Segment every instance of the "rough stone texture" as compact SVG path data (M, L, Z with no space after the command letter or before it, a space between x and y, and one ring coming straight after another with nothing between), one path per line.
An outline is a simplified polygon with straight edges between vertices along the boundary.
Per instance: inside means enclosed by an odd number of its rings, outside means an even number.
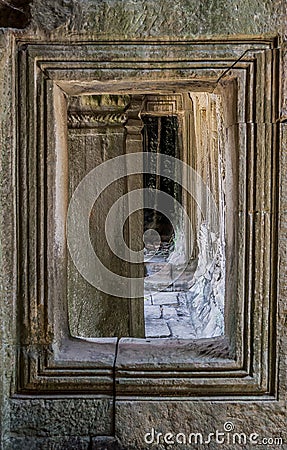
M231 0L226 1L222 0L211 1L203 0L199 2L195 0L160 0L132 1L110 0L100 1L90 0L86 1L68 0L64 1L60 0L38 0L33 2L31 6L32 24L41 30L50 31L56 28L61 28L60 34L65 30L74 33L94 33L103 37L124 38L169 36L180 37L242 34L271 33L282 30L282 1L265 0L259 3L255 0L241 0L235 3Z
M68 297L70 316L70 327L72 335L79 336L97 336L101 337L108 336L125 336L130 335L130 321L129 300L110 296L97 290L84 279L77 270L73 263L69 261L68 268ZM123 153L123 145L124 127L120 124L116 128L113 122L105 127L100 126L87 130L86 134L81 133L81 129L69 133L69 192L71 197L80 182L89 171L105 161ZM102 219L116 200L125 193L126 186L123 180L118 180L116 187L112 192L108 191L108 195L103 194L96 204L93 209L91 223L91 239L99 257L105 266L112 267L115 272L124 275L128 274L126 265L110 251L105 239L104 223ZM143 329L139 335L143 336ZM86 152L81 152L84 147ZM101 210L101 216L97 212Z
M13 92L11 89L12 78L11 61L12 57L11 48L11 39L0 31L0 93L1 103L0 152L0 190L1 192L0 199L0 302L1 306L0 311L0 340L1 344L0 353L0 443L4 437L5 432L9 423L9 402L10 386L11 382L14 378L13 369L15 366L15 347L16 335L15 331L16 327L15 320L11 320L15 315L16 280L15 279L15 262L14 258L15 254L14 240L15 234L15 211L11 199L15 189L14 172L13 147L15 141L13 109L11 105L13 97Z
M91 439L91 445L89 449L90 450L123 450L123 448L118 442L116 438L112 437L99 436Z
M84 437L74 436L57 436L35 437L30 437L24 436L18 437L12 436L5 446L5 450L13 450L17 449L28 450L72 450L123 450L124 448L118 441L116 438L108 436L89 437L91 436Z
M272 437L281 437L286 443L286 406L284 402L279 403L219 402L182 402L150 400L149 402L140 402L118 401L116 409L116 433L120 441L125 445L128 450L155 448L159 450L170 448L181 450L189 446L177 445L164 445L161 440L158 445L155 440L153 445L147 445L144 439L145 433L150 433L153 427L157 433L183 433L187 435L191 433L202 433L206 441L208 434L217 431L224 432L224 423L231 422L234 426L233 433L257 433L260 439ZM197 447L190 446L191 448L216 449L239 449L260 448L260 446L248 445L244 447L227 443L227 436L225 436L225 443L220 445L213 442L207 445L201 445ZM132 416L133 425L131 430L130 421ZM269 449L277 448L270 445Z
M50 400L44 399L40 400L36 399L22 400L15 399L11 401L11 431L13 435L26 436L87 436L95 434L104 435L108 435L112 433L112 402L104 399L97 400L91 399L61 399Z
M286 356L287 334L286 332L287 328L287 274L286 266L287 268L287 178L286 173L287 169L287 154L286 150L287 146L287 124L283 124L281 137L282 147L282 151L280 156L281 172L280 184L279 229L280 229L278 243L279 254L278 275L278 317L279 317L277 333L279 337L280 360L279 379L279 389L280 397L287 399L287 360Z
M1 100L0 197L0 289L1 295L0 326L0 370L0 429L1 449L71 449L100 448L100 441L90 437L104 434L112 435L112 406L103 400L98 403L93 399L10 399L15 387L14 381L16 326L14 305L16 293L14 250L15 213L12 197L15 187L15 113L13 109L12 70L14 60L10 38L0 30L0 96ZM35 0L30 3L31 23L27 31L18 31L18 36L24 39L35 38L35 31L40 39L71 39L81 35L82 39L133 39L139 37L154 38L175 38L210 37L226 35L244 35L280 34L281 43L287 37L286 14L286 2L282 0L247 0L216 0L212 1L168 0L127 1L113 0ZM116 400L115 430L123 448L134 450L149 448L163 449L170 447L163 444L148 445L144 444L144 434L150 432L152 427L158 432L213 432L217 429L221 431L225 422L230 421L235 425L234 432L257 433L262 437L283 437L285 444L280 448L286 448L286 378L287 368L286 358L287 338L286 334L287 314L287 238L287 132L284 124L281 145L280 172L280 217L278 283L279 300L277 333L279 337L279 401L261 402L250 399L246 402L235 400L215 402L208 401L162 401L147 399L143 401ZM285 44L282 78L281 118L286 120L286 85L287 61ZM213 444L199 448L217 449L240 448L226 444L218 446ZM20 27L24 25L8 21L7 26L16 25ZM264 446L272 450L275 446Z
M6 450L13 450L18 449L27 450L66 450L74 449L81 450L90 450L90 437L68 437L56 436L54 437L37 438L25 437L12 437L7 445Z

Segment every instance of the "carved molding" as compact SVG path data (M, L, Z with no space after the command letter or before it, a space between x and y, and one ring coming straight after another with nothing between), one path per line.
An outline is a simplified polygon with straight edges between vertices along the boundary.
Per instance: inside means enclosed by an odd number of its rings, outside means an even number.
M83 128L87 127L89 128L97 126L103 126L110 125L108 126L117 125L123 125L127 119L127 115L124 113L105 112L101 113L97 112L92 113L90 112L86 113L82 112L77 112L73 113L71 111L68 115L68 126L72 128Z
M106 43L41 44L34 42L19 45L18 83L21 95L18 101L19 114L18 207L20 217L18 225L19 271L19 325L18 392L37 395L74 394L112 395L116 392L120 396L204 397L208 396L250 399L256 397L274 399L276 395L276 332L277 192L277 80L277 50L272 39L256 40L233 39L229 41L138 42ZM80 340L70 337L65 286L67 250L65 240L65 219L67 208L65 177L67 170L67 126L86 127L108 123L122 124L126 117L123 111L101 115L97 113L83 115L67 114L67 97L73 95L135 93L171 94L184 92L217 90L222 97L223 107L230 102L230 86L232 82L236 87L236 121L226 125L226 134L235 129L236 139L231 144L236 147L239 191L237 237L239 244L238 255L229 256L238 259L237 283L233 287L233 296L227 300L226 314L233 316L233 324L225 340L216 343L217 353L213 341L197 342L120 339L118 346L115 339ZM217 83L221 76L233 63L233 68ZM251 50L238 61L247 49Z

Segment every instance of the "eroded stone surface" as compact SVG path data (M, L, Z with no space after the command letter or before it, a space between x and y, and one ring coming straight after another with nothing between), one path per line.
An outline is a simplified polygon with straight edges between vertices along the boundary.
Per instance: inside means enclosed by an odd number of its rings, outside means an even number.
M86 436L98 434L103 435L110 435L112 426L112 401L105 399L94 400L92 399L57 399L53 400L43 399L32 399L28 400L11 400L11 422L10 429L14 436L19 435L19 437L24 436Z
M250 445L249 436L256 432L259 443L264 438L282 438L285 443L287 436L285 424L286 418L286 406L284 402L278 403L250 403L222 402L160 401L136 402L122 401L118 402L116 409L116 432L121 442L125 443L127 450L140 450L152 448L159 450L170 448L178 450L190 447L176 444L176 434L181 433L187 436L191 433L200 433L204 436L203 442L208 440L208 433L225 432L224 436L218 436L222 439L226 441L220 444L213 440L208 444L195 446L193 441L193 448L214 449L223 449L227 450L244 448L249 449L262 447ZM228 443L228 437L224 427L230 427L230 438L232 443L233 433L244 433L247 439L245 446ZM171 445L164 444L163 436L157 437L159 433L166 434L172 432L175 443ZM152 444L145 442L145 435L152 432L154 428L154 439ZM129 417L133 417L133 431L131 432ZM152 439L150 433L146 438L149 443ZM267 448L275 449L276 445ZM280 444L277 448L285 448Z
M69 437L65 436L45 437L14 437L7 443L6 450L13 450L17 449L26 450L52 450L69 450L73 449L78 450L90 450L90 437Z
M192 36L240 34L252 34L273 32L282 29L282 2L278 0L274 1L266 0L259 3L253 0L235 2L220 0L211 3L205 0L200 2L184 0L169 1L163 0L159 1L151 0L140 2L113 0L107 0L99 2L92 0L85 1L69 0L64 2L60 0L54 1L34 0L31 9L33 23L41 29L50 31L56 28L63 27L57 32L62 35L66 27L71 33L94 33L102 36L115 37L141 37L145 36L152 37L158 36L183 37Z

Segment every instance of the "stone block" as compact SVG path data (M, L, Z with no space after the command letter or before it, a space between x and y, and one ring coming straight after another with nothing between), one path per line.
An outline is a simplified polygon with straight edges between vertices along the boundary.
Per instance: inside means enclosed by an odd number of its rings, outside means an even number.
M23 437L11 437L7 443L5 449L8 450L15 450L19 449L24 450L73 450L90 450L90 437L79 437L73 436L69 437L65 436L43 437L31 437L25 436Z
M119 401L116 405L116 434L121 442L124 442L128 450L146 450L153 447L159 450L170 448L178 450L190 447L182 443L183 435L188 438L191 433L198 433L202 435L203 441L201 445L199 439L196 446L193 435L191 448L201 448L205 450L221 448L225 450L245 448L256 448L251 443L252 438L256 438L258 443L262 443L264 438L282 439L283 445L277 445L277 448L283 448L287 438L285 423L286 417L286 403L245 402L241 403L208 401L204 402L155 400L147 401ZM216 443L215 436L211 436L208 444L208 433L216 433L216 429L220 434L221 443ZM172 434L167 438L173 440L174 444L168 446L163 437L168 433ZM246 441L245 445L239 445L236 433L242 434L242 439ZM267 448L276 448L275 444ZM177 436L181 443L177 443Z
M97 437L93 437L91 440L91 445L89 449L90 450L123 450L126 448L125 447L121 445L115 437L103 436L99 436Z
M104 399L61 399L29 399L23 400L15 399L11 400L10 406L11 414L11 422L10 429L14 436L64 436L84 436L100 434L105 434L110 435L112 428L112 400Z

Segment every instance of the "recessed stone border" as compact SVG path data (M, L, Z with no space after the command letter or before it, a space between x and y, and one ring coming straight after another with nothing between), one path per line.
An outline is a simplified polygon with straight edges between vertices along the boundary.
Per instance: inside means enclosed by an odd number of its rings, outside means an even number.
M18 43L18 132L17 161L18 209L19 325L18 393L40 395L92 394L125 396L200 397L211 396L253 398L257 396L270 399L276 398L276 302L277 214L277 108L277 52L275 40L237 40L224 41L130 42L126 41L66 44ZM129 88L143 94L151 84L157 93L167 89L185 90L188 82L191 90L220 90L227 109L232 90L230 86L236 86L236 123L228 124L226 132L238 151L238 227L237 232L238 254L228 256L236 261L236 283L230 282L227 312L231 321L226 338L215 341L176 341L121 339L80 340L70 337L64 279L66 267L65 222L67 200L61 188L65 171L67 123L66 96L97 92L125 92ZM217 83L223 72L232 66L231 70Z

